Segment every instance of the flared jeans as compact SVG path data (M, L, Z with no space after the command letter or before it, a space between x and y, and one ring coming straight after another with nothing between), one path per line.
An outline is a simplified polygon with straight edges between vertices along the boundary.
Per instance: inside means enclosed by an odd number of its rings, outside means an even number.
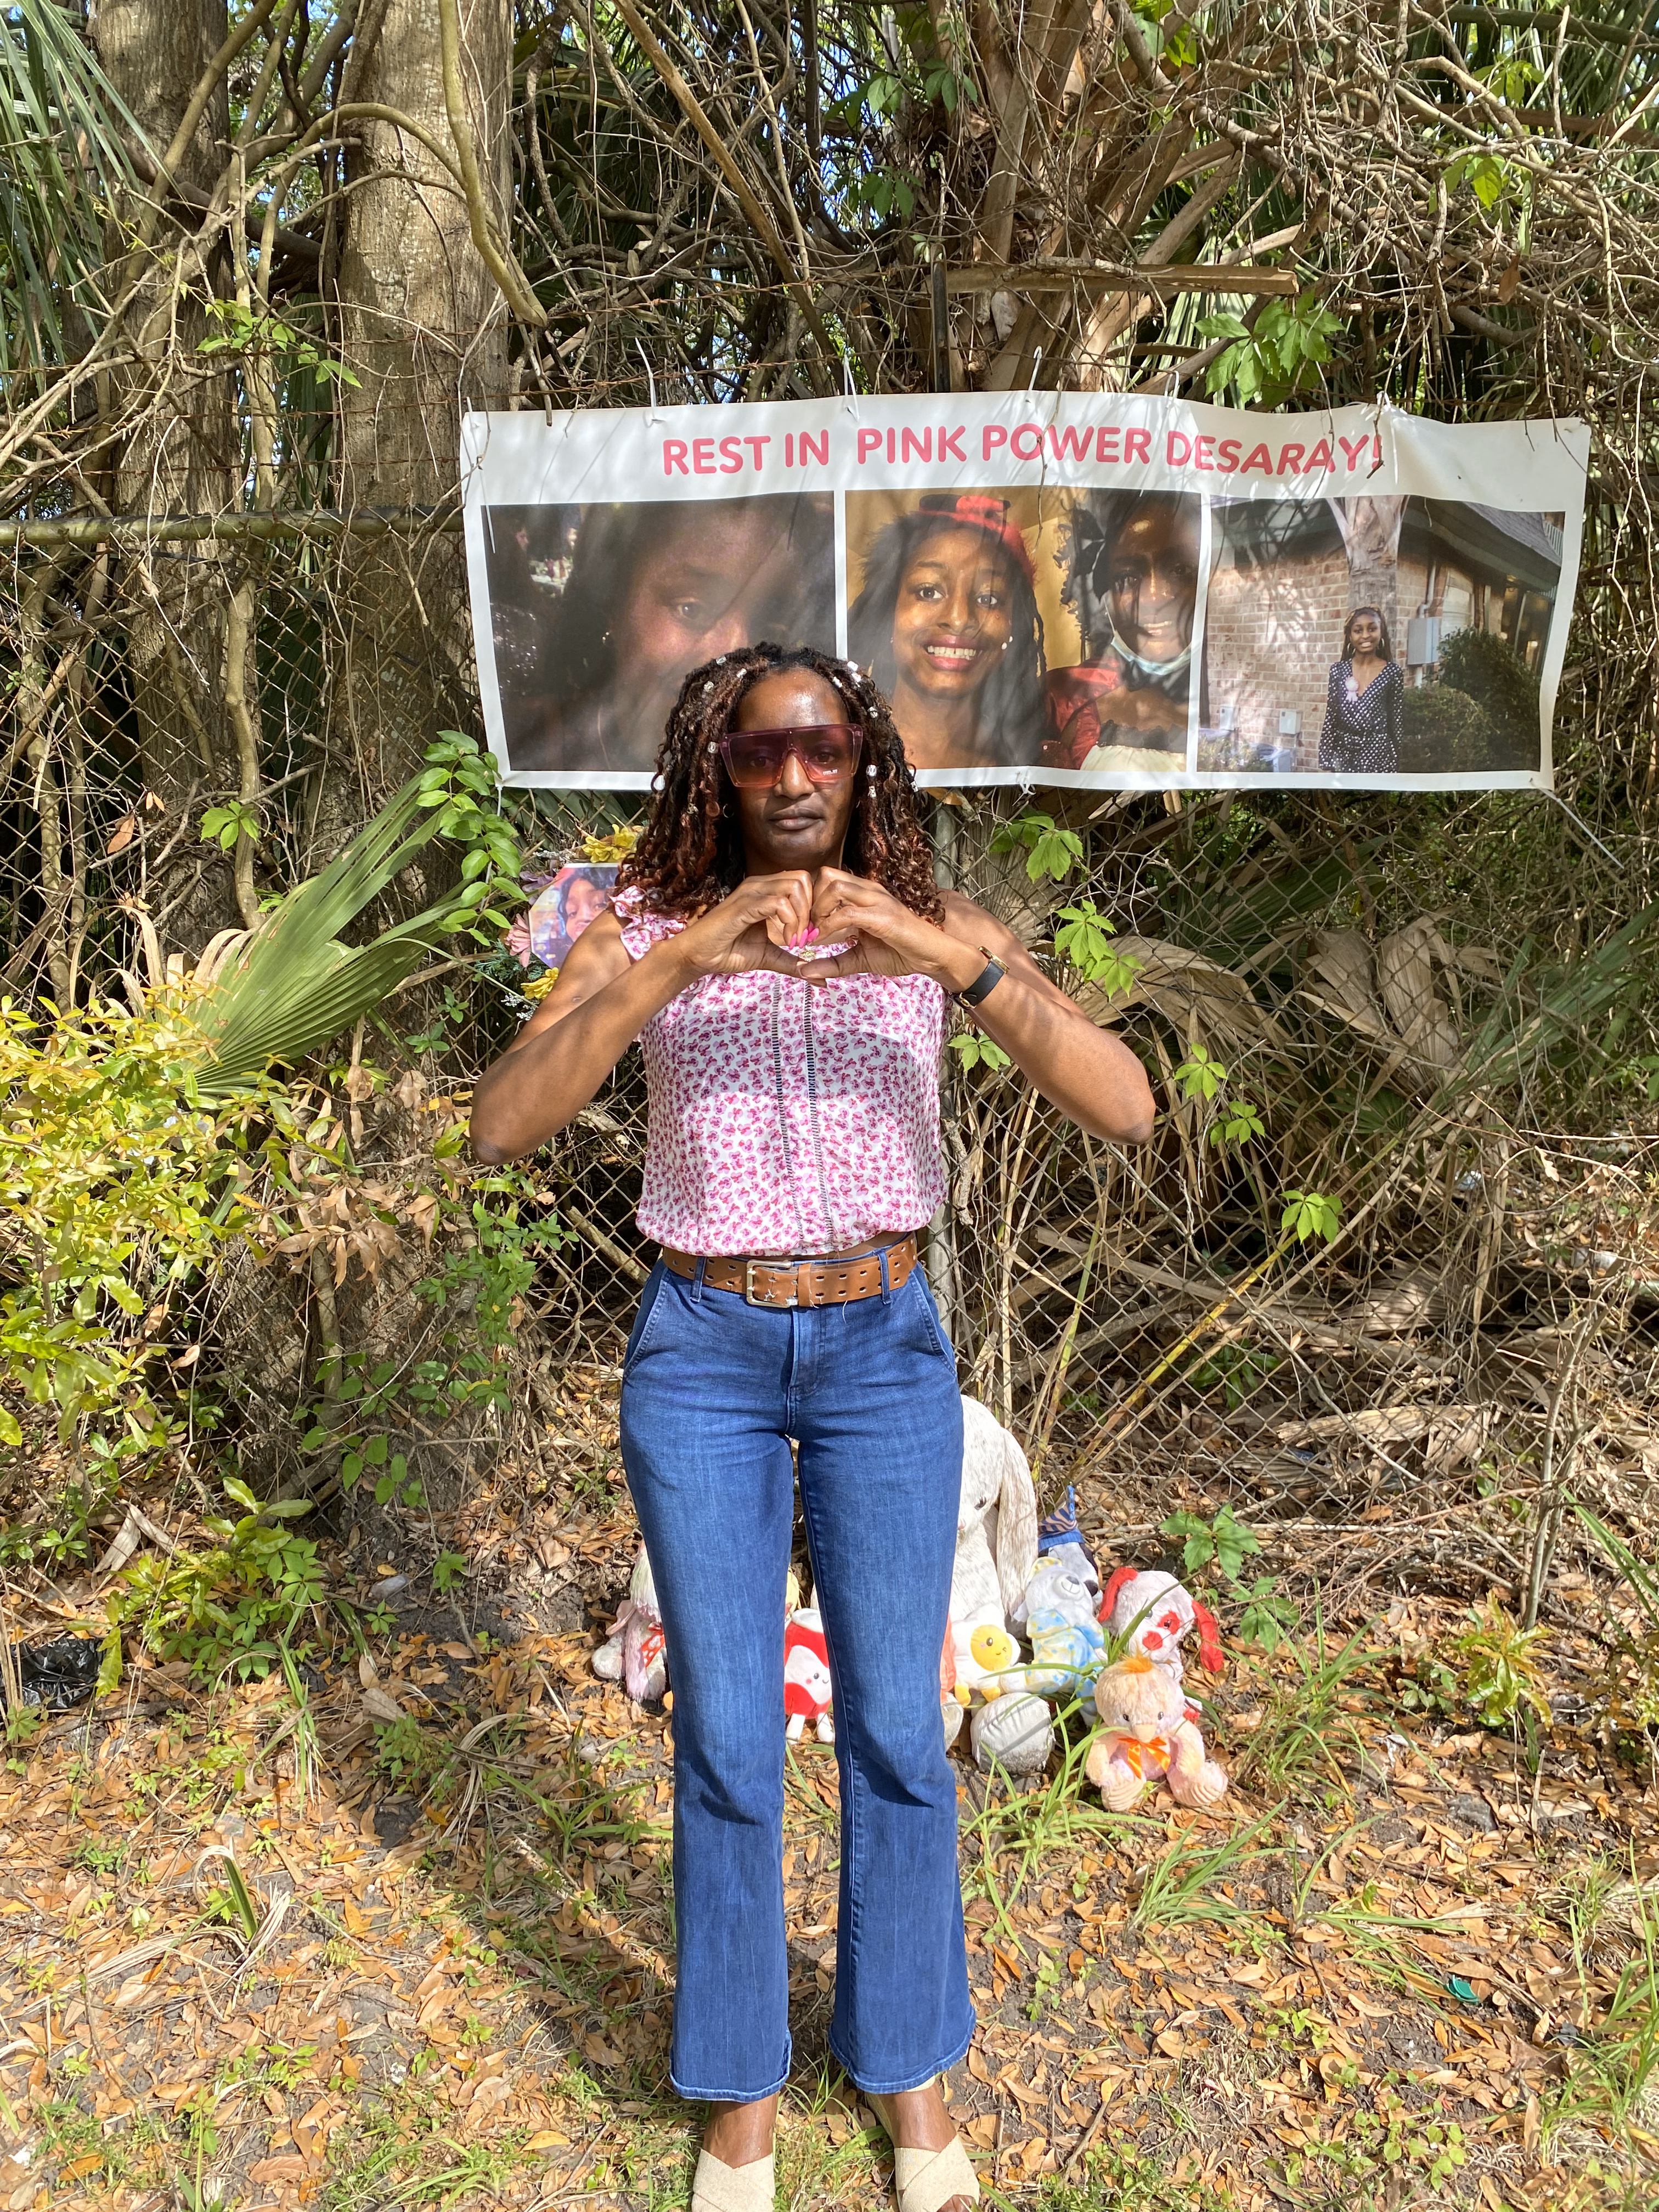
M840 1781L842 1841L831 2051L860 2089L886 2094L919 2086L963 2056L973 2034L957 1865L956 1785L940 1728L939 1670L947 1619L961 1469L962 1418L954 1360L919 1266L899 1290L844 1304L787 1311L766 1310L658 1266L648 1280L624 1358L622 1450L662 1611L673 1693L675 1890L678 1974L671 2063L672 2085L687 2098L748 2102L780 2090L791 2064L782 1859L785 1594L793 1522L793 1439L812 1579L828 1644Z

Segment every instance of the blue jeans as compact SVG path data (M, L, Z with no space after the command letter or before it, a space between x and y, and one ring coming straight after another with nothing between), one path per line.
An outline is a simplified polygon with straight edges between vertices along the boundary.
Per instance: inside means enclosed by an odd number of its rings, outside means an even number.
M939 1663L947 1618L963 1450L956 1366L919 1266L900 1291L840 1305L779 1312L672 1273L659 1263L647 1283L624 1359L621 1446L664 1617L674 1699L674 1863L678 1966L670 2078L682 2096L752 2101L782 2087L790 2066L782 1856L785 1594L793 1517L793 1437L814 1584L830 1655L841 1793L842 1858L831 2051L860 2088L885 2094L920 2086L963 2055L973 2034L957 1853L957 1794L939 1720Z

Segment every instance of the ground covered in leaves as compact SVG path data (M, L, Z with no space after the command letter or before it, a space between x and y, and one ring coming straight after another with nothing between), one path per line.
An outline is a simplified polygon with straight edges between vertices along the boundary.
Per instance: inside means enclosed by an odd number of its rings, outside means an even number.
M684 2203L696 2118L669 2094L671 1713L642 1710L592 1676L588 1661L634 1540L610 1491L510 1535L532 1599L489 1632L449 1600L417 1606L360 1547L331 1561L343 1607L299 1676L206 1689L179 1667L130 1667L113 1694L12 1737L0 1787L0 2206L331 2207ZM981 2033L949 2090L988 2191L1054 2212L1455 2203L1521 2212L1659 2203L1659 2006L1655 1938L1659 1833L1648 1777L1561 1728L1537 1746L1401 1709L1399 1686L1451 1617L1413 1598L1339 1644L1315 1638L1231 1662L1207 1724L1234 1788L1212 1816L1179 1813L1164 1796L1128 1816L1106 1815L1071 1759L1036 1789L1012 1790L962 1767L963 1870ZM789 1759L785 1863L798 2062L781 2130L780 2184L790 2210L882 2201L884 2142L823 2051L836 1948L834 1750L808 1744ZM89 1591L60 1584L18 1619L28 1636L96 1619Z

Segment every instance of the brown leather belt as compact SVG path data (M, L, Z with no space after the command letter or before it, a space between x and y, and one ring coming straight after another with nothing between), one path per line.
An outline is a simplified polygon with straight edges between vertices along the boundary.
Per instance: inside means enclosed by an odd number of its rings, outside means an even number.
M751 1305L781 1310L814 1307L862 1300L882 1293L882 1258L887 1259L887 1287L896 1291L903 1286L916 1263L917 1249L914 1233L862 1254L849 1256L775 1260L732 1256L710 1257L702 1261L704 1286L739 1294ZM699 1257L664 1248L661 1259L669 1269L684 1279L696 1278Z

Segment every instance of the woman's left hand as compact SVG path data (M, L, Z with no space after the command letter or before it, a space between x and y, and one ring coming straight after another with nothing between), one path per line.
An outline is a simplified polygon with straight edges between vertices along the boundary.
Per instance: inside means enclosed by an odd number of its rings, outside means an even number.
M971 983L984 967L984 955L907 907L872 880L827 866L820 871L811 917L822 939L830 942L850 941L847 951L817 960L803 958L800 971L811 981L860 975L894 977L913 974L928 975L951 993Z

